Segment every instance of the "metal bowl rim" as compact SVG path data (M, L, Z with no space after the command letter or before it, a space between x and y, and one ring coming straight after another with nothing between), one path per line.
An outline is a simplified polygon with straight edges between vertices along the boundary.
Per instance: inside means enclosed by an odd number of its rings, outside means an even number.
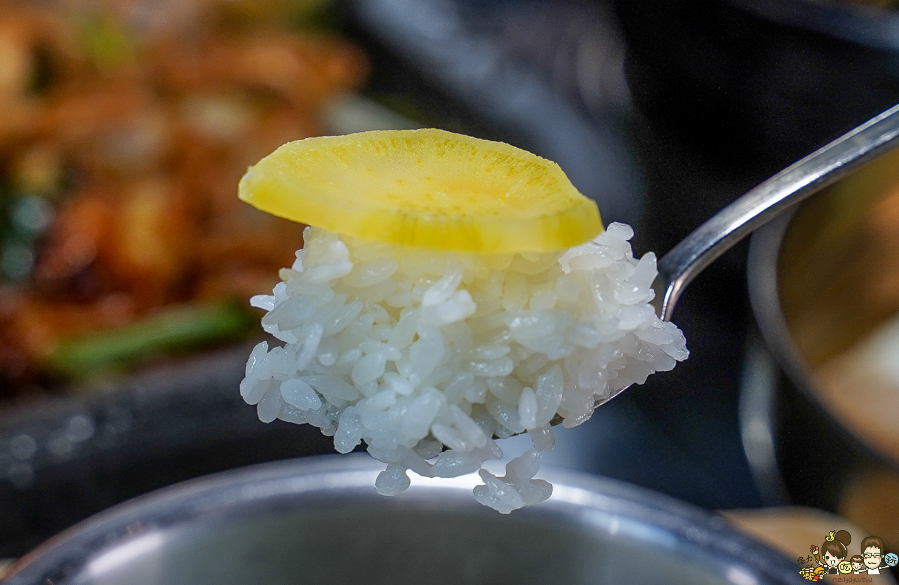
M345 456L316 456L245 467L187 481L152 492L106 510L57 535L15 563L2 584L44 583L46 578L59 579L77 573L91 556L125 538L186 523L203 514L231 509L237 510L270 499L298 497L309 493L328 494L338 497L387 502L373 488L374 479L384 466L364 454ZM554 497L546 502L514 513L561 523L589 525L596 514L617 515L661 529L722 565L743 569L770 583L801 582L791 579L793 564L780 553L731 526L723 517L656 492L615 480L559 469L542 469L540 475L555 484ZM432 492L440 493L440 506L459 506L469 511L484 511L469 492L477 477L468 476L449 480L422 479L414 482L404 501L433 503Z

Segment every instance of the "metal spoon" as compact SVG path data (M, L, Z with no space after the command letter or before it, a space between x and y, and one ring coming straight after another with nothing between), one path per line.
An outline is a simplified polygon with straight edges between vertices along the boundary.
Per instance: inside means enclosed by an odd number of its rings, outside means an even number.
M684 289L701 271L742 239L786 210L880 155L896 147L899 142L899 104L863 124L771 177L719 211L668 252L658 263L658 275L653 284L656 295L656 306L662 319L669 320Z
M670 320L676 305L686 286L706 267L745 237L789 208L836 181L873 159L899 145L899 104L856 128L778 173L749 191L722 209L696 229L660 259L658 266L658 275L652 285L656 294L654 303L662 320ZM597 406L604 404L631 386L626 386L595 402Z

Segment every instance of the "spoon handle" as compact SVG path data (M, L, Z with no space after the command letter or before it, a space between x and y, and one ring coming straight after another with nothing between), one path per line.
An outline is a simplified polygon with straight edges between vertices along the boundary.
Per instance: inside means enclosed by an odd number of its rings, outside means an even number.
M701 225L660 259L658 266L658 275L653 285L656 292L656 301L662 320L669 320L684 289L702 270L746 236L772 219L786 209L846 175L865 163L896 146L899 141L899 104L851 131L783 170L746 193L725 207Z

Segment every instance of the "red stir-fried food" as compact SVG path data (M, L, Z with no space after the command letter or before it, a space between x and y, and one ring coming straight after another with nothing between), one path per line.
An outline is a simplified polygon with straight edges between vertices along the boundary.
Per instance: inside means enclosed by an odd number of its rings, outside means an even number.
M234 193L240 177L250 165L285 141L322 134L321 113L335 97L358 88L366 77L366 62L357 48L333 35L288 28L311 2L192 1L151 3L119 0L87 10L75 3L44 4L0 1L0 203L0 385L20 394L35 381L65 379L172 347L230 339L245 334L244 299L269 287L278 267L290 264L302 238L302 226L258 212L239 202Z

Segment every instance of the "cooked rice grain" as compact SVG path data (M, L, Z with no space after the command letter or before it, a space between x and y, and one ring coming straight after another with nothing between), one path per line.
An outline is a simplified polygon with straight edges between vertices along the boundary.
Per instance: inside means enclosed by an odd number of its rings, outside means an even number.
M251 304L268 312L262 319L263 329L284 344L272 348L264 341L252 351L240 389L244 400L257 406L259 419L312 424L333 437L336 450L347 454L364 441L371 454L388 465L375 484L380 494L395 495L409 486L408 471L431 477L453 477L478 471L486 484L475 488L475 499L504 513L548 498L552 490L547 482L533 479L539 467L540 452L553 448L551 422L557 415L568 428L589 419L596 402L633 383L643 383L651 372L669 370L688 356L682 331L657 317L650 303L657 262L651 253L635 260L629 242L634 232L624 224L612 224L594 240L567 251L535 254L492 254L452 253L364 241L312 227L306 230L304 248L291 268L282 270L272 295L253 296ZM503 456L494 439L528 431L536 447L511 461L499 479L481 468L486 460Z

